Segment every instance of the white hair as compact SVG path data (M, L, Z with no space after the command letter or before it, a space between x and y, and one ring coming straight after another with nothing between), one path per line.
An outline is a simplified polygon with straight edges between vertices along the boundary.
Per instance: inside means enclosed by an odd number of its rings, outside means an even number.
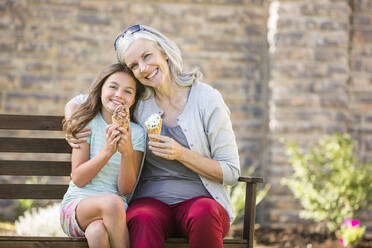
M183 72L183 61L180 50L176 44L158 31L153 28L144 25L140 25L142 29L136 32L127 34L122 37L118 38L116 45L116 50L118 61L123 64L126 64L124 57L125 53L134 40L142 38L154 42L159 49L164 52L168 57L168 67L169 65L171 79L180 86L185 87L191 86L194 82L202 79L202 74L198 68L194 68L191 72ZM144 97L146 99L154 95L154 91L152 87L145 86L145 90Z

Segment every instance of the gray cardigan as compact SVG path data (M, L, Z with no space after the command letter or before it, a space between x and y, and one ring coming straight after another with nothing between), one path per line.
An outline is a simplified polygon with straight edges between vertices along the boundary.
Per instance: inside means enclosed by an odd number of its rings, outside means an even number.
M223 185L232 185L236 183L240 174L240 165L237 145L230 118L230 112L221 95L218 91L205 83L195 82L192 86L187 103L184 110L177 119L177 123L182 129L187 140L191 150L209 158L211 158L219 162L222 168L223 176L223 184L212 181L204 177L200 176L202 183L214 199L224 207L230 218L230 222L234 219L230 199L228 194ZM164 112L157 105L154 98L150 98L139 102L135 111L135 117L137 122L143 126L146 119L153 113L159 113L160 115ZM78 95L69 101L75 104L80 104L86 100L87 95ZM138 176L139 178L144 164L142 161ZM138 183L138 179L133 194Z
M184 110L177 118L177 122L183 131L191 150L201 155L216 160L221 164L223 175L223 184L212 181L202 176L200 176L202 182L212 197L224 207L228 213L231 221L233 217L232 209L229 196L224 187L224 184L228 185L232 185L236 183L240 174L240 165L237 145L230 118L230 112L221 95L217 90L206 84L197 82L192 85L188 100ZM158 107L153 97L149 99L139 102L135 112L135 117L137 122L142 125L149 116L154 113L162 114L163 110ZM143 163L139 171L141 172Z

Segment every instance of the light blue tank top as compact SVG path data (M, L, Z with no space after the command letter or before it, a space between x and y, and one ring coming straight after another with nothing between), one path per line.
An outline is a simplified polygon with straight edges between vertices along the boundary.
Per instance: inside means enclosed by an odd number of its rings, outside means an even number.
M98 195L111 194L115 194L121 196L127 209L127 202L125 197L120 194L117 187L118 176L120 169L121 154L117 151L101 170L92 180L82 187L77 187L71 179L68 190L65 194L60 207L62 208L72 201ZM87 126L91 128L92 134L88 138L88 144L90 144L90 158L92 158L102 150L106 142L105 135L105 129L108 124L103 119L100 113L98 113ZM131 141L134 150L144 152L145 146L145 130L139 125L130 121L131 135Z

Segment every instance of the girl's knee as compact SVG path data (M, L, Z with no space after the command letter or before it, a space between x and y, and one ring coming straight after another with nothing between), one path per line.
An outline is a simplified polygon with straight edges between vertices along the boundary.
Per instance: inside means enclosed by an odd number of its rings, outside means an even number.
M113 194L112 194L105 196L103 205L102 203L103 210L110 214L114 216L121 214L124 214L125 217L125 206L123 201L121 197L117 195Z
M94 221L88 225L85 231L85 235L87 238L88 239L95 239L93 240L100 239L104 240L107 239L107 241L109 236L102 220L97 220L95 221Z

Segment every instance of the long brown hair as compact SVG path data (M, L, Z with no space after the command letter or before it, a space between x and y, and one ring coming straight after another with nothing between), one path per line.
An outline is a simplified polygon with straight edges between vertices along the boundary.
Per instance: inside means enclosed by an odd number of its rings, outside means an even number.
M75 137L76 133L82 130L97 114L102 109L102 105L101 96L102 87L108 77L117 72L122 72L126 73L132 77L135 81L136 85L136 91L135 100L134 104L130 108L130 114L131 120L134 120L134 110L138 102L142 95L144 90L144 86L135 78L131 70L125 65L119 63L115 63L105 67L99 74L93 82L88 96L86 101L80 105L77 109L72 115L70 119L64 118L63 123L63 129L67 134L71 134Z

